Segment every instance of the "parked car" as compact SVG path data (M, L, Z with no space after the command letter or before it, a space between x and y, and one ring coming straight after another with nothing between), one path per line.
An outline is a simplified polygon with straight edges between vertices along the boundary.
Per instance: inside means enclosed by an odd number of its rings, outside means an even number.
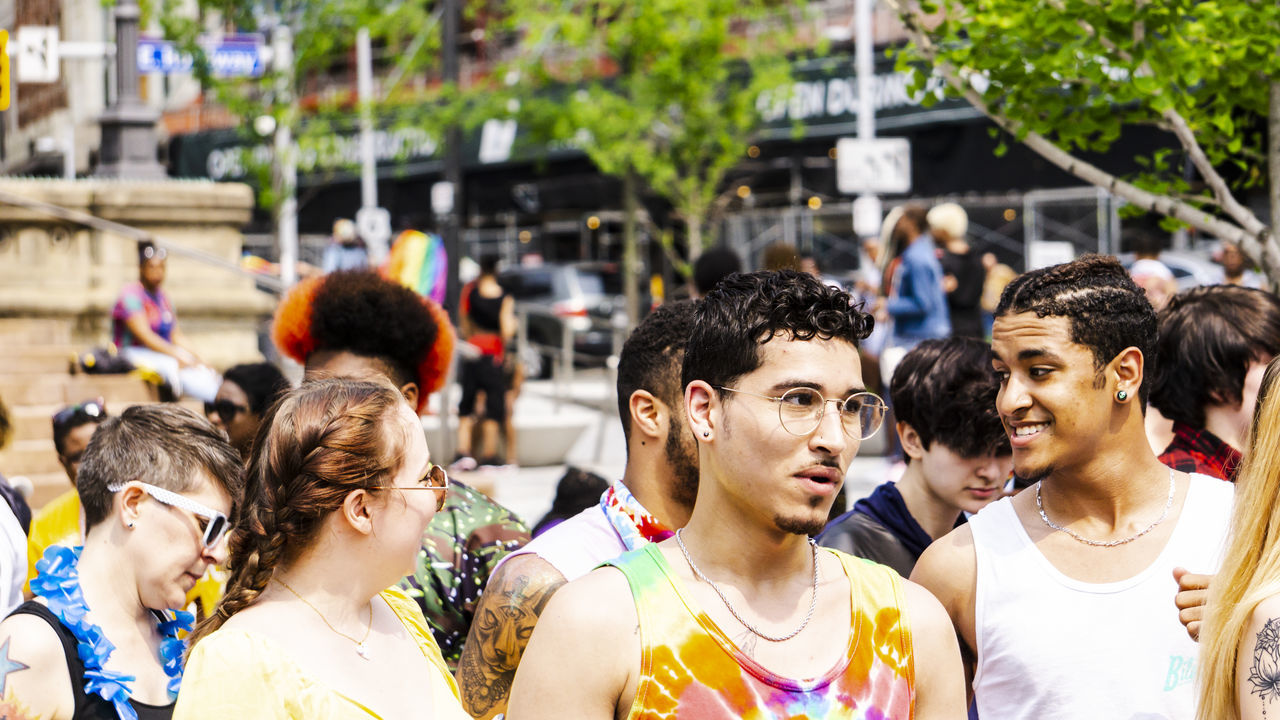
M1161 252L1158 259L1170 269L1177 283L1179 291L1198 286L1216 284L1223 282L1223 273L1221 267L1211 259L1201 252L1184 250L1166 250ZM1123 253L1117 256L1123 266L1127 269L1131 267L1135 260L1134 253Z
M620 269L617 263L583 262L510 268L499 273L498 281L515 299L517 312L524 310L528 318L528 341L537 347L535 352L526 352L522 357L530 377L548 376L566 328L572 331L575 365L602 365L615 350L613 336L627 326L627 320Z

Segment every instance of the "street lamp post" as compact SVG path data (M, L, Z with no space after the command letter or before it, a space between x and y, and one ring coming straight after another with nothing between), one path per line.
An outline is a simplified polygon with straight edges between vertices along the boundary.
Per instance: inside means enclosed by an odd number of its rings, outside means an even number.
M136 0L118 0L115 9L117 90L115 103L105 110L99 120L101 128L101 141L98 166L94 174L101 177L140 179L162 179L167 176L166 169L157 161L157 142L155 127L159 114L142 103L138 90L137 46L140 11Z

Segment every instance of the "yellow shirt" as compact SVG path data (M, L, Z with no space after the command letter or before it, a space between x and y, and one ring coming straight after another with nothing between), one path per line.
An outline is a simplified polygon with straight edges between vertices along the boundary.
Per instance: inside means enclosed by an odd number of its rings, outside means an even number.
M82 544L80 521L80 504L77 492L72 488L49 502L33 517L28 538L28 559L27 582L24 586L24 593L30 594L29 581L36 576L36 564L49 546L59 545L74 547Z
M28 558L27 581L24 586L24 593L30 595L30 580L36 576L36 564L43 556L48 547L58 545L73 547L84 544L80 524L81 507L77 491L73 488L47 503L33 518L28 539ZM188 610L196 613L195 603L199 603L199 617L211 616L223 593L225 584L225 574L216 568L211 567L187 595Z
M262 635L238 630L218 630L198 643L191 652L172 720L224 720L228 718L250 718L265 720L364 720L381 717L362 704L307 676L301 667L273 640ZM404 625L420 650L436 670L422 681L430 685L434 705L422 717L437 720L471 720L461 706L457 685L448 671L440 651L418 606L397 588L390 588L380 594Z

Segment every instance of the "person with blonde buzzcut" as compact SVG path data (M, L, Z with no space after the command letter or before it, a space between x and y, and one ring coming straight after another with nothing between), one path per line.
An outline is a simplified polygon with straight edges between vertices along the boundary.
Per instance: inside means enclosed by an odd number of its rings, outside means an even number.
M986 274L981 252L973 248L967 240L968 218L964 209L956 203L943 203L931 208L926 217L933 236L943 250L940 260L944 272L943 287L946 293L953 336L983 339L985 335L981 303Z

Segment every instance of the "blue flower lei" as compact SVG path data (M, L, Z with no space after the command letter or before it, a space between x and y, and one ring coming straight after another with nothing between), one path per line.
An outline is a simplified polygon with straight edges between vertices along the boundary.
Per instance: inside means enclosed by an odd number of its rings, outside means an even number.
M137 720L137 713L128 701L134 676L105 669L104 665L115 648L100 628L89 619L89 611L80 588L78 565L81 547L70 548L56 545L48 548L36 567L38 575L30 582L32 593L45 599L50 610L78 641L78 654L85 668L85 693L98 695L113 704L121 720ZM164 638L160 643L159 656L169 680L166 690L175 699L181 683L184 643L178 636L179 630L190 630L194 619L191 613L176 609L171 620L158 612L158 630Z

